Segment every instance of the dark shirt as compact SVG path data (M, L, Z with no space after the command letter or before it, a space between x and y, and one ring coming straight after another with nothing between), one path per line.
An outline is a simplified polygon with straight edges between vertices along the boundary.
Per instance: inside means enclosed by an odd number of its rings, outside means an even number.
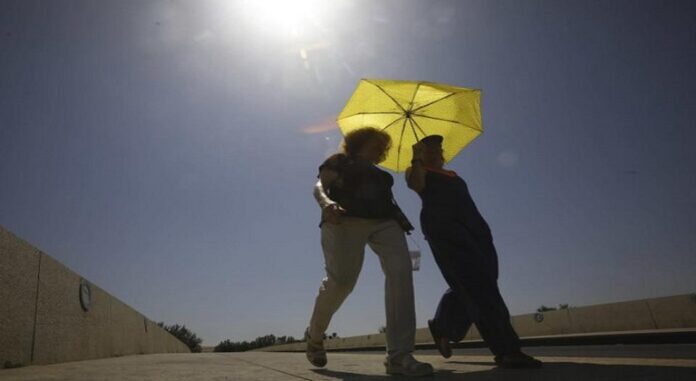
M327 158L319 167L319 171L326 168L336 171L340 176L325 191L329 198L336 202L347 211L343 215L373 219L392 218L395 214L395 206L392 200L391 188L394 182L393 177L387 172L380 169L372 163L358 158L354 158L342 153L338 153Z
M448 173L430 170L426 171L426 185L419 194L422 200L421 223L424 231L430 230L430 234L436 234L440 230L451 227L455 223L462 224L474 234L490 236L489 226L479 212L469 192L466 182L453 172Z

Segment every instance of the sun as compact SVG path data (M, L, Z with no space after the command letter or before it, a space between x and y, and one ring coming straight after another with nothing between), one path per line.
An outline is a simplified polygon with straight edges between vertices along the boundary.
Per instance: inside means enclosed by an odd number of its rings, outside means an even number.
M287 37L300 37L306 34L319 25L318 21L321 17L321 8L322 2L318 0L247 0L243 2L243 7L245 14L254 24L268 32Z

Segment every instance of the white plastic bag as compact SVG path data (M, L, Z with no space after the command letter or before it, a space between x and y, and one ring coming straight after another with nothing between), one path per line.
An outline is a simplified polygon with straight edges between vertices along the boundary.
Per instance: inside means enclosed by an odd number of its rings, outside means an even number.
M421 250L409 250L409 252L412 264L412 270L414 271L418 271L420 267Z

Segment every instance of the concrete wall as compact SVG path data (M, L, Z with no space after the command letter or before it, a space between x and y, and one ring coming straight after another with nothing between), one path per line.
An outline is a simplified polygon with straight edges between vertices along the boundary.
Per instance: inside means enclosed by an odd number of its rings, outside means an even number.
M80 305L79 292L81 277L52 258L0 227L0 367L35 364L43 364L135 354L173 352L189 352L188 348L179 340L124 303L90 282L91 296L91 307L85 312Z
M36 311L37 288L39 268L40 252L23 241L18 239L0 227L0 365L4 365L6 361L15 364L30 364L33 341L34 327L34 319Z
M535 319L535 314L520 315L512 317L512 324L520 337L532 337L577 334L596 334L621 332L652 331L696 328L696 294L682 295L571 308L562 310L544 312L541 319ZM367 335L327 340L324 345L328 349L338 349L361 348L386 345L384 334ZM304 351L304 343L294 343L263 348L262 351ZM416 330L416 344L429 344L433 342L427 327ZM480 340L479 332L473 327L463 341Z

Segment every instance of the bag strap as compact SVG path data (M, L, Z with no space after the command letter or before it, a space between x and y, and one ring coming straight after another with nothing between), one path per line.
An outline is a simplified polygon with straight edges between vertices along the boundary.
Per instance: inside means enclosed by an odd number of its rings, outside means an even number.
M409 220L396 201L392 192L390 188L391 201L395 208L395 217L400 226L403 228L407 235L411 235L411 231L415 230L415 228Z

